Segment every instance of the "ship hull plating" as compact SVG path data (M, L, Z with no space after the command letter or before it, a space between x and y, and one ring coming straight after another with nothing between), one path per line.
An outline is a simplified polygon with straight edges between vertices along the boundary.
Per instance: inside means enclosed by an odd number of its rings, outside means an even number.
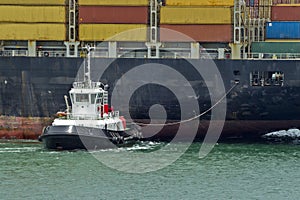
M122 139L121 135L125 134L122 132L117 132L113 135L116 135L120 136L119 138L111 136L108 131L103 130L95 128L75 126L49 126L44 130L42 135L39 138L40 141L43 142L45 148L55 150L74 150L85 149L90 150L105 149L114 148L127 144Z
M165 114L156 116L158 121L177 122L191 118L208 110L227 92L226 101L221 101L217 106L225 107L225 123L221 137L238 137L259 136L268 132L283 129L300 128L300 60L212 60L156 59L103 59L94 59L98 68L92 69L93 79L97 79L110 85L110 100L116 85L123 84L132 89L136 82L128 81L123 76L140 66L150 67L158 64L166 66L182 75L190 84L190 86L179 85L175 78L164 75L164 81L173 84L173 89L151 83L145 84L133 92L129 102L121 102L113 106L122 113L129 113L125 118L138 122L149 123L150 119L156 115L149 114L152 106L158 104L163 106ZM4 116L31 117L50 117L59 110L65 111L65 103L62 97L67 93L81 68L83 59L77 58L73 59L63 58L14 58L0 58L0 81L1 87L0 94L0 113ZM208 112L204 115L201 115L197 138L203 138L212 118L212 112ZM172 134L177 132L179 124L172 127L166 127L156 135L156 138L172 138ZM198 73L197 68L205 69L203 73L209 74L208 63L214 63L220 75L212 74L205 80L205 74ZM174 90L179 93L183 92L191 86L196 95L192 97L178 98L174 95ZM196 99L199 107L199 112L195 114L195 107L187 106L188 112L181 112L181 103L187 105ZM270 80L275 72L285 77L279 81ZM214 101L211 100L210 90L219 93ZM148 75L146 74L137 74L137 78ZM223 120L222 117L214 116L216 120ZM224 86L224 91L220 91L219 85ZM167 119L160 119L161 116Z

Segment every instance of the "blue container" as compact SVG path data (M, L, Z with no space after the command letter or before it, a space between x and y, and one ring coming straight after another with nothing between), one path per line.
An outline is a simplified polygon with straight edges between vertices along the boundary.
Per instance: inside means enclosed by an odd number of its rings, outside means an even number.
M295 22L290 22L290 21L288 22L267 22L266 27L266 39L300 39L300 23L299 21Z

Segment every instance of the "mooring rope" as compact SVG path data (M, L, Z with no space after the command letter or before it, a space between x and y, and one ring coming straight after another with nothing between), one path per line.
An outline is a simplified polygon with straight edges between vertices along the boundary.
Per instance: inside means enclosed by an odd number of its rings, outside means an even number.
M198 115L188 119L177 122L168 123L162 124L147 124L143 123L135 122L134 123L141 126L171 126L186 123L194 120L201 117L209 112L215 107L223 101L227 96L238 84L238 82L236 82L220 99L212 106L208 109L202 113L201 113Z

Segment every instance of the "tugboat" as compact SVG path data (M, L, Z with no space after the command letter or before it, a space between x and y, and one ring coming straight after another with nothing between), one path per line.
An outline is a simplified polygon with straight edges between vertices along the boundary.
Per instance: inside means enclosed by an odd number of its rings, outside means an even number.
M69 106L68 97L64 96L67 108L65 112L57 112L56 117L51 126L45 127L39 139L44 145L46 149L68 150L85 149L91 150L98 149L114 148L133 143L141 138L141 134L136 127L132 129L127 128L125 117L119 115L119 111L114 111L112 107L110 108L108 104L108 85L105 85L101 82L92 82L90 76L90 53L92 49L91 47L87 47L87 63L85 67L84 80L81 82L74 82L69 94L72 106Z

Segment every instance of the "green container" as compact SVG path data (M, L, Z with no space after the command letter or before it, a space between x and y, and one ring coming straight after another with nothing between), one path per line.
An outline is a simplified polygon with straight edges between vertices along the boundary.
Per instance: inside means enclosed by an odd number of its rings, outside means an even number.
M253 53L300 53L300 42L253 42L251 45L252 54Z

